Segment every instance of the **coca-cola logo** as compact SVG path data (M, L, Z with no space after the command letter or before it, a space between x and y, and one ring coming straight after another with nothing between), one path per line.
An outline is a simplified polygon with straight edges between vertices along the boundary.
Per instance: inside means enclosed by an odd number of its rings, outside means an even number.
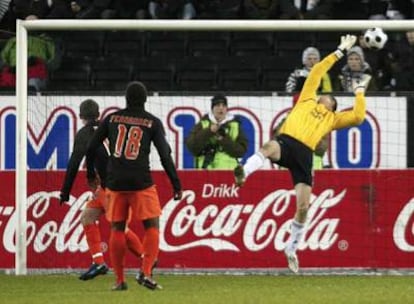
M197 247L205 246L217 251L225 250L238 252L245 248L250 251L259 251L271 245L275 250L282 251L285 247L290 231L291 219L280 222L281 217L286 218L286 213L289 206L295 203L293 190L280 189L266 195L262 200L254 204L227 204L221 208L217 204L211 203L198 208L196 192L189 190L185 191L181 201L170 200L164 207L161 219L160 248L167 252L175 252ZM328 250L338 238L337 228L340 222L340 218L329 218L325 216L329 209L340 203L346 194L346 189L337 194L334 190L328 189L317 196L312 195L310 207L308 213L307 230L299 246L300 250L308 249L313 250ZM242 244L230 240L231 237L240 233L242 237Z
M246 250L256 252L269 248L279 251L284 250L290 231L290 226L292 213L288 212L289 206L294 209L294 194L293 190L279 189L269 193L258 202L224 204L214 203L214 197L207 198L208 192L201 193L202 197L197 197L196 192L192 190L186 190L182 200L176 201L171 198L164 206L161 218L160 241L160 249L166 252L177 252L192 248L205 247L217 251L225 251L238 252ZM41 191L29 195L27 213L27 244L37 253L42 253L53 248L57 253L70 252L86 252L88 248L80 220L80 216L85 204L91 197L91 192L84 192L78 197L71 196L68 206L61 208L59 214L50 215L50 210L57 210L55 205L52 209L51 204L58 204L59 191ZM329 217L328 210L344 200L347 191L343 190L338 193L331 189L326 189L318 195L312 195L310 208L308 213L307 230L299 246L299 250L329 250L336 241L341 250L346 250L348 245L345 239L339 239L338 228L341 222L339 217ZM393 232L393 240L398 249L405 252L414 252L414 199L411 199L400 211L395 222ZM16 229L18 217L13 206L0 206L0 226L3 230L2 240L4 249L11 254L15 252ZM239 194L230 188L217 196L223 197L230 193Z
M37 253L41 253L52 247L59 253L66 252L86 252L88 248L83 232L83 228L80 222L81 211L86 203L91 197L91 192L86 192L82 194L77 198L71 196L69 203L70 207L68 211L62 208L62 214L66 212L64 216L61 220L44 220L44 218L50 219L50 215L45 215L50 209L51 204L57 204L60 192L57 191L51 192L40 191L29 196L27 201L28 219L26 224L27 232L27 247L33 246L33 250ZM3 245L6 251L14 254L15 250L16 228L18 224L18 216L13 207L7 207L2 210L2 215L10 214L10 216L5 226L3 236ZM0 225L2 225L3 221L0 221Z
M402 251L410 252L414 252L414 197L403 207L396 220L393 231L393 237L395 245Z

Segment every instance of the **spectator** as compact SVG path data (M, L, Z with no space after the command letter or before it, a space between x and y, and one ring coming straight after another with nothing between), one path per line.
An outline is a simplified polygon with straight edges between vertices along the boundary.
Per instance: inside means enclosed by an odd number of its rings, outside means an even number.
M194 6L191 0L151 0L149 3L149 12L151 19L194 19L196 16L196 11Z
M101 16L104 19L116 19L114 18L123 19L148 19L148 6L149 0L112 0L108 8L104 10Z
M374 76L373 75L372 70L369 64L365 61L365 57L362 48L358 46L353 46L347 53L347 61L346 65L342 68L337 78L335 85L336 91L353 92L352 81L358 81L366 75ZM368 87L366 91L376 91L377 87L376 80L372 77Z
M280 0L279 3L280 11L281 15L280 19L332 19L333 13L334 0L293 0L295 1L287 0Z
M67 0L39 0L35 1L25 0L14 0L13 9L15 13L17 18L22 19L31 19L29 20L38 19L56 19L73 18L73 13Z
M277 19L279 11L280 6L280 2L284 1L271 0L267 1L255 0L242 0L242 12L243 18L248 19Z
M195 6L197 13L197 17L200 19L240 19L240 11L241 9L240 0L228 0L224 1L220 0L200 0L195 2Z
M80 9L76 14L76 18L81 19L97 19L102 18L102 14L104 10L108 8L111 2L111 0L77 0L71 3L72 7L72 10L74 10L73 5L74 7L75 3L80 7Z
M333 9L332 11L334 15L333 18L336 19L368 19L370 14L369 9L369 4L370 0L336 0L333 5Z
M414 32L406 32L404 36L400 38L396 54L396 71L397 69L396 78L396 89L403 91L412 91L414 84Z
M186 140L186 144L191 153L195 156L195 168L202 169L233 169L238 163L238 158L243 157L247 150L247 139L244 133L239 120L233 115L228 113L228 102L226 97L222 94L217 94L211 100L211 112L202 117L201 121L197 123Z
M48 77L48 70L56 68L59 64L59 58L60 54L56 51L56 46L54 40L43 34L38 36L28 36L28 84L37 91L39 91L46 88ZM16 51L16 38L12 37L7 42L1 52L1 60L3 65L1 70L0 87L15 87Z

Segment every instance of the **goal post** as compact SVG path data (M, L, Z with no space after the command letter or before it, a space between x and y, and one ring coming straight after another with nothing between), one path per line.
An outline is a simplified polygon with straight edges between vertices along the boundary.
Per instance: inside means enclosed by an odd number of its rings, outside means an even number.
M17 37L16 86L16 163L15 186L15 203L17 218L15 256L15 275L27 275L27 256L26 252L27 228L27 145L28 129L27 125L28 97L27 79L28 31L46 31L59 30L72 31L105 30L178 31L308 31L358 31L373 27L380 27L387 31L401 31L414 30L414 20L288 20L33 20L27 21L17 20L16 25Z

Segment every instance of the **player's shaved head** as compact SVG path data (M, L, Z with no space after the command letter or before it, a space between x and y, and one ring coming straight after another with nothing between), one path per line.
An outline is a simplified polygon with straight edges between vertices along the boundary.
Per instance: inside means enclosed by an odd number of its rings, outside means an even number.
M126 95L127 107L136 107L143 106L146 101L147 97L147 90L144 84L138 81L133 81L128 84L126 90Z

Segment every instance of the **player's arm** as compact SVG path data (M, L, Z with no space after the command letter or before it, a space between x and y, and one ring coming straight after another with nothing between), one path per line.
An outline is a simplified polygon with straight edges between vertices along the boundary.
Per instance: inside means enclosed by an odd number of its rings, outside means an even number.
M371 75L365 75L359 80L353 81L353 87L355 95L355 100L354 105L352 109L347 111L336 113L334 122L333 129L338 129L358 125L362 123L365 118L366 112L366 108L365 91L368 86L371 79Z
M89 139L84 129L76 134L73 147L73 150L68 163L63 184L61 189L60 196L60 205L69 200L69 195L71 191L73 184L79 169L80 164L82 160L85 155L87 148L88 141Z
M153 139L154 146L155 146L160 157L161 163L172 185L174 192L174 199L181 199L182 193L182 189L180 180L177 173L175 165L171 156L171 149L166 139L164 130L160 121L157 119L155 126L155 133Z
M327 56L321 61L313 66L305 82L299 98L297 102L304 102L310 99L316 100L316 92L320 85L322 77L329 71L333 64L343 57L344 53L348 50L355 44L356 40L356 36L351 35L341 36L341 42L336 51L332 53Z
M108 130L109 121L110 115L104 119L104 120L99 126L95 132L89 143L89 145L86 153L86 157L87 177L88 183L92 190L96 190L100 183L99 179L96 174L95 169L95 160L97 156L97 152L99 147L107 136Z
M339 129L358 125L362 123L365 117L366 109L366 104L364 95L361 93L356 96L354 105L352 109L345 111L336 113L334 123L333 129Z

